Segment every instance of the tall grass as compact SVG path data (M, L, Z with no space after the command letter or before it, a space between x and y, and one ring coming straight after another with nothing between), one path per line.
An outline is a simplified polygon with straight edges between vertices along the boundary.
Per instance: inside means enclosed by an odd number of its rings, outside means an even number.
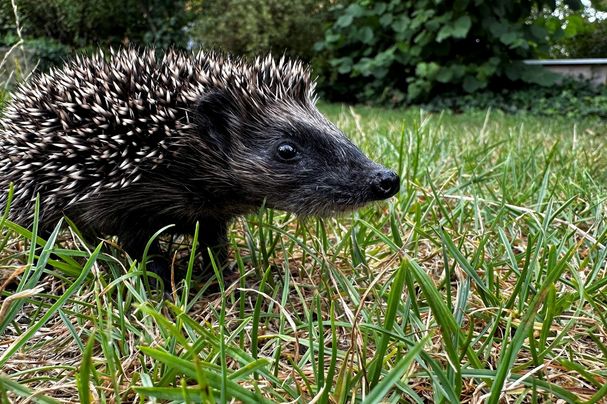
M0 286L4 306L0 311L0 399L9 402L313 402L317 403L434 402L602 402L607 395L606 236L607 161L604 151L607 140L602 124L594 122L571 122L489 112L455 115L323 105L323 110L373 158L398 171L404 181L397 197L336 219L300 221L287 213L265 210L235 222L229 236L236 275L225 277L217 272L204 282L194 275L199 271L187 241L175 262L188 269L194 280L168 296L149 288L143 267L125 257L110 243L87 245L65 223L47 240L4 219L0 222L0 271L8 281Z

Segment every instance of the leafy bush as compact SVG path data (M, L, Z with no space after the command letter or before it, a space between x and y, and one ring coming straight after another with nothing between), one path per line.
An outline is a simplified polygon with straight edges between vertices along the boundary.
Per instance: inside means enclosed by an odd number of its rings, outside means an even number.
M184 30L196 11L195 3L187 0L149 0L143 1L101 0L19 0L17 4L20 21L21 33L24 39L22 58L38 63L38 69L43 70L60 63L75 50L86 51L98 47L116 46L129 44L138 45L154 45L160 48L171 46L183 47L187 46L187 37ZM10 0L0 0L0 47L10 48L18 39L14 13Z
M607 119L607 86L594 86L587 82L582 82L568 78L558 85L546 87L547 86L532 85L526 88L516 90L484 91L465 95L454 93L443 94L434 98L424 105L425 109L432 111L440 111L446 109L454 110L459 112L472 109L485 109L490 108L499 109L510 113L527 112L537 115L554 116L560 116L570 118L585 118L590 117Z
M480 90L510 87L515 83L552 84L557 78L538 66L524 65L521 60L548 50L549 39L560 27L551 32L544 26L533 23L533 18L554 6L554 1L542 0L529 1L515 0L495 2L486 0L445 2L426 0L387 0L358 0L347 6L338 4L334 9L335 21L325 34L324 40L316 45L317 50L325 52L329 62L323 67L332 74L324 89L331 98L365 101L369 100L392 103L423 100L447 90L475 93ZM566 3L579 6L579 1L573 0Z
M329 5L336 2L330 0L209 0L203 3L201 15L193 25L191 32L192 38L198 46L218 48L235 54L254 55L270 52L277 54L283 53L310 61L314 55L313 44L322 38Z
M22 66L26 74L35 67L39 70L45 71L52 66L59 65L73 52L73 48L58 41L47 37L39 38L25 38L23 48L14 49L13 52L18 55L21 63L25 62L25 66ZM16 43L18 38L8 35L3 38L6 43Z
M183 29L192 19L194 4L187 0L157 0L135 1L109 0L21 0L17 3L23 36L31 38L47 37L68 46L78 48L94 45L108 46L128 43L141 44L153 43L161 47L172 45L185 46L186 40ZM11 0L0 0L0 30L3 34L16 32Z

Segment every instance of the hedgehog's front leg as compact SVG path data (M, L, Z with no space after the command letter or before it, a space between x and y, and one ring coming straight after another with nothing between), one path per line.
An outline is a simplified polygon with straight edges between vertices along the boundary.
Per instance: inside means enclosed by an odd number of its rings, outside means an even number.
M199 237L198 236L199 246L202 254L203 262L203 269L207 275L211 275L213 271L212 263L209 250L213 257L214 262L219 270L225 271L227 267L228 247L228 241L227 232L229 219L212 217L206 217L200 220Z

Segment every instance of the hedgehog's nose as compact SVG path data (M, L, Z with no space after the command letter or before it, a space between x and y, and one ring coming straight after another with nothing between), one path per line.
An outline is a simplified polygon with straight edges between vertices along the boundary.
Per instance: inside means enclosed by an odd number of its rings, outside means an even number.
M399 191L400 187L400 180L397 174L391 171L387 170L382 170L377 172L372 180L371 187L374 197L378 199L383 199L388 198L394 195Z

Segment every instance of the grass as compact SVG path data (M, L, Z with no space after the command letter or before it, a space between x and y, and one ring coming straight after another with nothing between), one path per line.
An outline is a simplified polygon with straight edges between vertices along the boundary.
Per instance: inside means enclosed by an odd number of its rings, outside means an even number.
M3 219L0 258L2 308L0 312L0 402L312 402L316 403L435 402L605 402L607 398L607 306L606 135L603 124L509 115L490 111L456 115L324 105L323 110L373 158L398 171L403 179L402 191L388 203L376 204L339 219L299 221L289 214L266 210L237 221L230 232L232 259L240 276L225 279L218 273L208 281L183 285L169 300L149 287L141 266L128 260L109 242L104 247L85 245L65 223L46 241ZM187 244L181 260L191 274L197 268Z

